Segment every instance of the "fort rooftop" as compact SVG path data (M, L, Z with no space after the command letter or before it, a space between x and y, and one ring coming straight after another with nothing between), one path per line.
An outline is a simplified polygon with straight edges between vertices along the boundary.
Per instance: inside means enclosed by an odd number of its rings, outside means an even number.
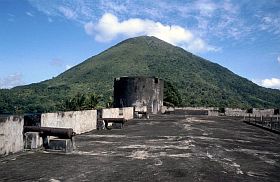
M139 120L135 119L128 122L123 129L92 131L75 137L76 149L73 153L68 154L58 153L50 153L41 151L35 152L24 152L0 158L0 181L255 181L280 181L280 136L270 132L244 123L241 118L235 117L186 116L182 115L156 115L147 120Z

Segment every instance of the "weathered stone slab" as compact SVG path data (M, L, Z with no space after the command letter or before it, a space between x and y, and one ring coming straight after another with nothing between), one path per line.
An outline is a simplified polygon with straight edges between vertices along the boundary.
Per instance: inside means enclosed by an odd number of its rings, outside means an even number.
M49 142L48 150L52 151L65 152L67 153L72 152L74 147L73 148L73 143L71 139L50 139Z

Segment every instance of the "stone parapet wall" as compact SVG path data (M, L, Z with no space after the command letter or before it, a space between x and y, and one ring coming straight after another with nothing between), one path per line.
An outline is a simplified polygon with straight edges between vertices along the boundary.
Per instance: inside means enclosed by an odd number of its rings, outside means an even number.
M23 130L24 120L22 116L0 116L0 155L5 155L11 153L15 153L23 150Z
M183 110L219 110L219 108L217 107L175 107L175 111L176 109Z
M208 107L175 107L175 113L182 114L187 114L185 115L192 114L198 114L205 115L204 112L208 111L208 115L211 116L245 116L245 117L249 116L249 115L258 117L263 116L273 116L275 112L275 109L260 109L254 108L250 110L252 112L247 112L249 111L245 109L235 108L226 108ZM162 108L162 109L163 114L166 109L165 106L163 107ZM225 111L221 111L222 108Z
M225 108L225 112L224 115L227 116L248 116L249 114L248 115L247 110L235 108Z
M264 116L270 116L274 115L274 109L259 109L253 108L253 113L251 114L257 117Z
M128 120L133 119L134 113L134 108L132 107L126 107L122 108L110 108L102 109L102 118L123 118Z
M107 109L102 109L102 118L122 118L122 116L120 114L119 108L105 108Z
M41 126L44 127L67 128L72 128L76 134L79 134L91 131L92 130L96 129L97 117L97 111L95 110L86 110L82 111L73 111L65 112L49 113L45 113L41 115Z
M126 108L121 108L119 109L123 109L123 117L128 120L130 120L134 118L134 108L132 107L124 107Z

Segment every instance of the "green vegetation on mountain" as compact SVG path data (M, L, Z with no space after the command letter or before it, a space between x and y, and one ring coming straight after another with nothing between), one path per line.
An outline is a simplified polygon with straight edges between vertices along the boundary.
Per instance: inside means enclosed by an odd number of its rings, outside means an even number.
M94 94L101 96L99 105L106 106L106 103L110 102L113 91L113 81L115 77L128 76L155 76L167 81L167 89L166 102L177 105L184 106L207 106L248 108L252 107L267 108L280 108L280 91L275 89L270 89L261 87L248 80L237 75L225 68L202 58L194 55L180 48L167 43L154 37L143 36L126 40L97 55L92 57L52 79L35 84L0 90L0 113L31 112L47 112L60 110L64 110L66 101L76 96L78 93L87 95Z
M169 106L180 106L182 105L182 101L180 92L179 91L171 82L167 81L165 81L164 84L164 105Z

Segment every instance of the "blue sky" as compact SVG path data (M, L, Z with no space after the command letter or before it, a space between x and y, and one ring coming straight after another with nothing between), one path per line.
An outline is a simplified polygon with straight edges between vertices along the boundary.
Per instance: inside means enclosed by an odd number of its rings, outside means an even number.
M127 38L143 35L155 36L170 43L181 47L202 57L217 63L246 78L262 86L280 89L280 0L223 0L198 0L194 1L172 0L155 0L151 1L137 0L64 0L25 0L0 0L0 88L10 88L15 86L39 82L56 76L73 66Z

